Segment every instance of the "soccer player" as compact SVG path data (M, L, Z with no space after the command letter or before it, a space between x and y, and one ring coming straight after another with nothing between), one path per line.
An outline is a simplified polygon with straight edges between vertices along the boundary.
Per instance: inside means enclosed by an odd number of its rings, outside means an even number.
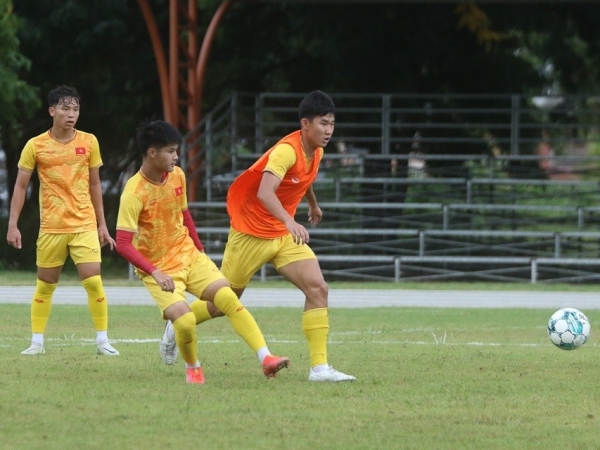
M107 300L101 277L101 247L107 244L113 249L115 242L109 234L105 220L99 172L102 162L98 141L94 135L74 129L80 113L80 96L76 89L62 85L51 90L48 95L49 113L52 118L52 129L29 140L24 147L18 165L18 174L11 202L7 236L8 243L19 250L22 246L21 235L17 225L26 197L26 193L33 171L37 168L40 185L39 199L40 207L40 227L36 249L37 280L31 306L32 343L21 355L33 355L44 354L44 333L50 316L53 293L57 286L64 263L69 255L75 264L83 286L86 290L89 308L96 331L97 354L116 356L120 353L110 344L107 336L108 320Z
M206 307L206 302L197 299L188 305L186 297L186 291L199 298L214 304L229 320L236 333L253 349L262 365L264 374L269 378L290 364L288 358L271 355L262 333L252 315L245 309L221 272L204 252L187 205L185 174L176 164L182 139L180 133L171 125L163 121L152 121L141 124L136 135L136 142L143 156L141 168L126 184L121 197L117 222L116 249L125 259L135 266L141 279L160 309L164 319L168 320L165 335L169 336L171 344L168 348L161 345L161 355L167 364L174 364L177 354L177 346L185 362L187 383L204 384L204 376L197 354L197 317Z
M335 108L331 97L319 90L310 93L299 104L300 129L284 137L263 155L247 170L237 177L229 189L227 199L227 208L230 219L230 230L221 269L236 294L240 296L256 271L267 262L272 263L279 273L301 290L305 296L305 302L302 325L309 349L311 370L307 379L312 382L329 382L354 381L356 377L337 371L327 363L327 343L329 331L328 306L328 288L315 255L308 245L309 233L304 226L296 222L294 218L298 205L304 197L308 203L308 220L314 226L322 220L322 212L317 203L312 184L316 177L323 152L333 133L335 120ZM201 317L203 321L223 315L213 305L207 304ZM163 336L164 345L168 344L168 336Z

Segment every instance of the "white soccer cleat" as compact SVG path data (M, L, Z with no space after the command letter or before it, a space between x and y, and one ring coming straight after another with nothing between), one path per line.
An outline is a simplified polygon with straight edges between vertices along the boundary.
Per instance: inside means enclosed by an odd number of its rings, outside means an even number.
M97 354L102 355L114 356L118 356L121 354L108 342L110 341L106 340L102 342L97 344Z
M345 374L336 370L331 366L328 365L326 368L318 372L316 372L311 369L308 378L310 382L333 382L354 381L357 379L353 376Z
M178 351L174 336L171 339L171 334L170 332L173 326L171 321L167 320L164 333L160 342L159 347L160 354L164 362L168 365L172 365L177 361Z
M21 352L21 355L34 355L45 354L45 351L44 346L36 343L32 343L30 347L25 350Z

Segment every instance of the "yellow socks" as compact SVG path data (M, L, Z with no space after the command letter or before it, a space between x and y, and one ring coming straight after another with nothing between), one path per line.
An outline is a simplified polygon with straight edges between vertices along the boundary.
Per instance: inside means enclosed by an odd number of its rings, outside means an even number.
M219 290L215 295L214 299L214 303L228 318L234 330L252 349L256 353L261 347L266 347L266 343L262 333L252 315L247 311L231 288L225 287Z
M194 314L196 318L196 324L198 325L206 321L207 321L213 318L208 311L208 302L198 299L196 299L189 304L190 308Z
M51 312L53 291L54 292L58 284L50 284L38 279L36 282L36 287L31 305L31 319L32 333L44 334L45 330Z
M88 278L82 281L82 284L87 293L89 310L96 330L99 331L106 331L108 328L108 310L106 296L100 275L96 275Z
M198 362L197 351L197 343L196 320L194 313L190 312L184 314L174 321L173 325L175 333L175 340L180 353L185 362L193 366Z
M310 358L310 363L311 367L323 364L327 364L327 344L329 329L328 308L318 308L305 311L303 314L302 321L303 330L308 343Z

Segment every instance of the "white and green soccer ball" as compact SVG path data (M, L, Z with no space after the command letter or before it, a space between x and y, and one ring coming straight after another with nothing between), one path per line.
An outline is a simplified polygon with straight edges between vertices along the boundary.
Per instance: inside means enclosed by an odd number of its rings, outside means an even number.
M548 324L548 334L552 343L559 348L565 350L574 350L586 343L590 335L591 327L588 319L584 313L574 308L562 308L555 312L550 318Z

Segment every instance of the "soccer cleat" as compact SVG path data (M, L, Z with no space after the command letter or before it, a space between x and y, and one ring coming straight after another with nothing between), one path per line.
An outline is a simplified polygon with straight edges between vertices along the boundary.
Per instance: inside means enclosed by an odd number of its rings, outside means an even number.
M285 357L280 357L272 355L267 355L262 363L264 375L269 378L271 377L275 377L278 371L289 366L290 362L289 358Z
M45 351L44 346L36 343L32 343L30 347L25 350L21 352L21 355L34 355L45 354Z
M178 354L178 349L174 337L170 339L170 334L169 332L172 327L172 323L169 319L166 323L165 330L159 345L160 354L164 362L168 365L172 365L176 362Z
M108 339L97 344L97 354L102 355L114 356L118 356L121 354L109 343Z
M201 367L197 367L193 368L187 368L186 371L186 382L189 384L204 384L205 380L204 379L203 372Z
M357 379L353 376L349 375L343 373L336 370L331 366L328 365L326 368L318 372L316 372L311 369L309 375L309 382L335 382L350 381L354 381Z

